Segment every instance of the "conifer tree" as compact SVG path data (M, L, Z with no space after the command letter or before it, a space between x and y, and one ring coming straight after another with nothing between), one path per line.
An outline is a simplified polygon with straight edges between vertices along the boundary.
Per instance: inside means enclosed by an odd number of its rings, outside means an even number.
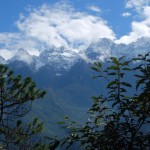
M36 100L37 99L41 98L45 95L45 91L36 88L36 85L34 81L29 77L22 79L21 75L19 75L15 76L13 72L14 71L9 70L7 66L3 65L0 65L0 144L3 149L32 149L35 147L39 148L44 146L43 144L39 144L39 140L36 135L42 130L42 123L39 122L38 119L34 119L33 122L24 124L22 122L24 116L30 111L32 106L32 102Z

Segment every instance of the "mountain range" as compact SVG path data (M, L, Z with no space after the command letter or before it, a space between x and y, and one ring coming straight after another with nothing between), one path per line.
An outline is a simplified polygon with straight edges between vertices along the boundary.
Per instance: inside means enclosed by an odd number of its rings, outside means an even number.
M90 68L95 61L99 61L103 63L108 59L113 56L119 57L124 56L129 59L136 56L141 53L143 54L149 52L150 52L150 38L143 38L145 37L139 39L135 42L127 45L123 44L119 44L115 43L109 39L104 38L94 43L92 43L84 49L70 49L63 47L55 48L57 47L52 47L46 50L41 52L39 56L34 56L30 55L27 51L22 48L20 48L17 52L10 60L6 60L0 55L0 63L7 64L10 68L14 70L16 74L20 74L24 77L31 76L36 83L38 87L46 90L47 94L43 100L38 101L33 104L33 108L31 114L32 117L36 116L40 118L41 121L45 122L45 131L50 134L64 134L64 131L61 131L59 125L57 126L55 123L61 120L63 120L63 116L68 116L71 121L77 121L81 123L87 119L87 115L86 113L91 104L90 97L98 95L101 93L106 93L104 88L105 82L96 82L99 80L93 80L92 75L93 77L94 73Z
M8 64L14 61L22 61L31 66L33 70L37 70L40 68L48 65L48 66L53 68L58 71L63 70L68 70L77 62L81 60L82 60L88 63L92 63L96 61L104 61L108 58L112 57L113 56L117 57L124 56L128 57L129 59L136 56L141 53L146 53L150 51L150 38L148 38L142 37L144 38L139 38L137 41L127 45L125 44L119 44L115 43L111 40L106 38L103 38L96 42L91 44L85 48L75 49L71 49L63 47L57 47L59 48L53 47L53 46L46 50L42 51L41 51L39 56L30 55L27 51L22 48L18 49L13 57L8 60L5 60L0 54L0 63Z

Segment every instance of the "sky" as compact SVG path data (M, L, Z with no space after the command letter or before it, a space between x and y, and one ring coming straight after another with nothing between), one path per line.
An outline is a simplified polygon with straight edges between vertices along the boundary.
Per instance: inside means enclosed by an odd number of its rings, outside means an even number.
M63 46L69 49L75 49L77 50L86 47L92 43L97 41L101 38L108 38L112 40L117 43L121 43L128 44L134 42L139 38L144 37L150 37L150 0L59 0L61 1L53 0L0 0L0 55L7 59L11 58L16 53L18 49L23 48L27 50L31 55L37 55L44 50L52 46L58 47Z

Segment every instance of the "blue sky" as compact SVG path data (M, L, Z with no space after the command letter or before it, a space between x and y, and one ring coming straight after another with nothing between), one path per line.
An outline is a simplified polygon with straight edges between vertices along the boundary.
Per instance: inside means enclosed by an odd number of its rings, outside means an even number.
M30 54L37 55L43 50L51 46L57 46L55 47L64 46L67 48L76 48L80 45L85 47L101 38L105 37L110 39L117 43L123 43L128 44L135 41L139 38L144 36L146 37L150 37L150 0L65 0L61 1L51 0L11 0L0 0L0 52L3 57L8 58L12 57L15 52L20 48L24 47Z
M71 1L65 1L71 4L77 11L86 12L93 15L102 17L103 18L107 20L109 25L112 27L118 37L125 34L129 32L130 28L130 23L132 19L132 17L122 17L122 15L121 14L127 11L124 6L125 6L125 1L121 0L115 0L115 4L114 1L107 0L103 1L105 0L75 0ZM17 30L15 23L19 18L20 13L22 13L25 15L29 14L30 13L26 10L30 7L33 8L37 8L44 4L50 5L54 4L60 1L52 0L32 0L28 1L24 0L18 1L20 0L1 0L0 3L0 18L1 22L0 27L0 32L16 32ZM91 6L94 6L102 10L101 11L101 12L92 11L87 8ZM126 28L123 27L126 26Z

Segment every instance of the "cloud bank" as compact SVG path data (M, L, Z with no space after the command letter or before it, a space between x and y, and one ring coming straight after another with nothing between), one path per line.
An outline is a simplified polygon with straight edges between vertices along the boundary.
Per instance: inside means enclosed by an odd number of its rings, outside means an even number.
M126 2L126 6L124 6L128 9L133 9L137 14L137 16L136 16L138 20L141 20L139 21L135 21L137 20L132 21L131 26L131 32L126 35L122 36L119 40L116 40L117 43L123 43L128 44L134 42L139 38L144 37L150 37L150 0L127 0Z
M0 51L6 59L12 57L16 53L16 49L23 48L27 50L29 54L35 55L39 55L40 52L52 46L59 47L63 46L69 49L79 49L88 45L92 42L94 42L101 38L105 37L113 40L115 39L115 35L111 28L108 25L106 21L99 17L94 16L87 13L81 12L76 11L71 5L64 3L57 3L53 5L47 5L45 4L38 8L29 10L29 15L25 16L21 13L20 18L16 23L19 31L16 33L0 33ZM10 51L9 53L5 53L6 51Z
M79 52L83 49L89 46L92 42L96 42L101 38L108 38L118 43L123 43L128 44L134 42L139 38L144 37L150 37L150 0L127 0L125 5L126 11L122 15L123 17L127 17L131 15L133 16L129 10L135 11L137 15L131 23L131 31L126 35L124 35L117 40L115 34L112 29L109 25L106 20L105 20L100 17L92 15L89 13L76 11L72 6L67 3L63 2L55 3L54 5L50 5L44 4L37 8L32 9L30 8L28 14L20 14L20 20L16 21L16 25L19 31L15 33L0 33L0 55L6 59L12 58L17 53L20 48L24 48L29 54L38 56L41 52L53 46L58 47L62 46L71 51ZM94 5L88 5L87 8L98 13L101 13L101 9Z

